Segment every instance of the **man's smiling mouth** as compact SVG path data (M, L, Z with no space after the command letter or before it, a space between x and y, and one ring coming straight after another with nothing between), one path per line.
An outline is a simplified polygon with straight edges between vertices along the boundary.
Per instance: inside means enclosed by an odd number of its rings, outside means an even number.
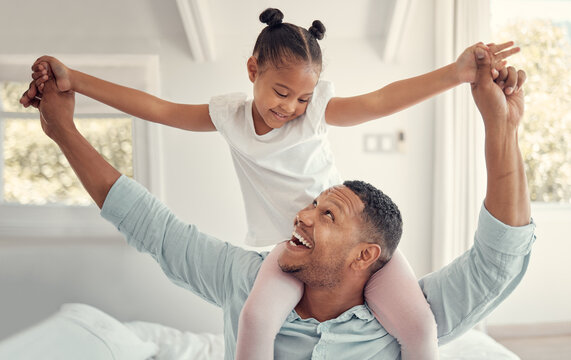
M289 241L290 244L294 246L303 246L309 249L313 248L312 247L311 243L304 239L303 236L302 236L294 230L292 236L292 237Z

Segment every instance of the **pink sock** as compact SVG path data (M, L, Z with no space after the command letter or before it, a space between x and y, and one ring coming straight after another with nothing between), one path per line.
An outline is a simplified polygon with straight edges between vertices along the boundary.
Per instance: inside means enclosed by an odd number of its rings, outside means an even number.
M377 319L389 333L397 339L401 346L401 355L403 360L421 360L438 359L438 349L436 325L434 317L418 283L416 276L402 253L397 249L389 262L372 276L365 289L365 297L368 305Z
M255 280L253 288L242 309L239 320L235 360L269 360L274 358L274 345L275 337L289 314L299 301L303 293L303 284L292 276L281 271L278 262L278 258L286 243L279 243L270 253L263 263Z

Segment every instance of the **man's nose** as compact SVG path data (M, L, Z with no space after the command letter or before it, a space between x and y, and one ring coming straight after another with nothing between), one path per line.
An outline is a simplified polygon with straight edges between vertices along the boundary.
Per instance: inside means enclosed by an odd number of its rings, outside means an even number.
M314 209L304 209L300 211L299 211L297 215L296 216L296 225L298 225L302 223L307 226L312 226L313 224L313 217L312 210Z

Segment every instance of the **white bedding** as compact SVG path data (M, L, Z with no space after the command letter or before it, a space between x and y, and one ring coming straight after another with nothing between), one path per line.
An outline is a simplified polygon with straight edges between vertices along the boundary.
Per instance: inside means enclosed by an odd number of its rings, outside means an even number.
M214 334L185 332L155 323L141 322L129 322L124 324L128 328L142 340L146 342L150 342L158 345L158 351L155 355L154 360L180 359L207 360L222 360L224 357L224 342L222 334Z
M131 360L141 360L148 359L158 352L158 346L151 342L144 342L118 320L95 308L84 304L64 304L56 314L25 330L0 342L0 360L78 360L114 360L118 359Z
M203 360L222 360L224 351L223 337L220 335L185 332L161 325L147 322L134 322L122 323L101 311L85 304L64 304L58 313L22 332L0 342L0 360L93 360L180 360L186 359ZM471 330L460 338L440 348L440 360L519 360L517 356L482 332Z

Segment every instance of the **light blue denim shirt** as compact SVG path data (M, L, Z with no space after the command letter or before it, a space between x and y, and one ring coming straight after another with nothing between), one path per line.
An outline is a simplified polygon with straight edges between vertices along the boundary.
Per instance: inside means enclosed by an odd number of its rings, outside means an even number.
M102 216L111 222L126 236L128 243L142 252L149 253L160 265L167 276L175 283L195 293L207 301L221 307L224 317L225 359L234 359L239 313L251 289L260 266L266 255L243 249L200 232L196 226L179 221L172 212L135 181L123 176L112 186L102 209ZM444 344L465 332L488 314L513 291L523 276L527 267L531 247L534 241L534 223L520 227L510 227L497 220L482 206L474 246L467 252L445 268L423 277L419 282L435 316L440 344ZM275 347L275 359L400 359L400 347L396 340L377 322L365 304L351 308L336 318L321 323L313 319L301 319L295 311L291 312L276 338Z

